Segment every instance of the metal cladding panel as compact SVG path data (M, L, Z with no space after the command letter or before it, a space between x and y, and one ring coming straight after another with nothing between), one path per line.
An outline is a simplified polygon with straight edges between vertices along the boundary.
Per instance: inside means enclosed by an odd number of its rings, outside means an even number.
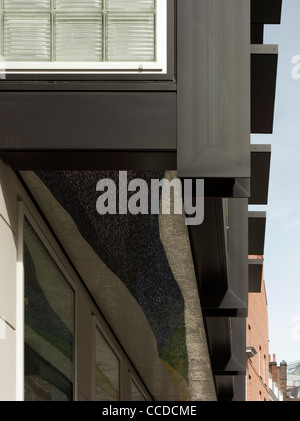
M218 401L222 402L227 401L246 401L246 392L245 387L246 385L244 373L239 375L221 375L215 376L216 387L218 396Z
M216 387L218 399L221 402L232 401L234 396L234 380L235 376L229 375L216 375L215 378Z
M235 363L238 368L239 374L246 374L246 359L247 361L246 354L246 318L242 317L241 317L231 319L232 337L232 357Z
M190 236L199 288L202 307L205 315L235 314L239 311L247 310L248 304L248 199L229 199L227 205L219 198L205 198L205 216L202 225L190 227Z
M6 162L15 170L100 170L135 170L144 171L151 170L155 171L158 170L163 171L167 168L172 169L176 169L176 151L130 151L78 150L34 150L26 151L22 150L14 151L0 151L0 157Z
M247 309L248 305L248 199L228 199L228 206L229 213L228 224L229 227L228 232L228 280L229 288L236 298L237 296L240 301L240 308ZM234 304L230 299L228 303L224 300L223 306L227 305L229 307L233 306Z
M263 268L263 260L259 259L250 259L248 260L249 266L248 264L249 272L249 293L260 293L261 291L262 280Z
M215 375L224 375L229 374L234 375L241 374L245 374L246 370L246 355L245 351L246 347L246 332L245 327L246 325L245 318L208 317L206 320L207 330L208 334L212 368Z
M234 198L250 198L250 178L205 178L205 185L204 189L205 193L205 197ZM196 194L196 186L195 179L188 179L193 181L192 185L193 187L193 198Z
M222 201L220 198L205 198L204 207L204 220L202 224L189 227L191 245L193 251L194 261L202 308L209 308L214 305L219 306L228 287L226 259L224 219Z
M264 25L262 24L251 24L251 44L263 44L264 36Z
M271 152L271 145L252 145L251 148L251 188L250 186L251 194L249 200L249 205L266 205L268 202L269 180L270 174Z
M252 53L251 56L251 133L256 134L271 134L273 130L274 110L277 75L278 55L277 53L271 54L270 53L266 54L260 53L261 54ZM261 46L262 50L265 46Z
M251 23L272 24L280 24L281 20L282 4L282 0L251 0Z
M245 375L243 374L235 376L234 376L233 380L234 384L234 395L232 401L246 401L246 386Z
M248 255L264 255L265 232L266 226L266 212L249 212L249 220L248 224L249 228L249 246Z
M178 103L178 136L177 140L178 156L178 171L180 177L221 177L236 178L250 177L250 1L228 0L190 0L186 2L178 2L177 35L178 54L177 63Z
M232 339L231 330L231 319L227 317L206 317L206 324L208 340L212 369L214 373L224 374L226 367L231 356L231 343Z
M172 150L176 149L176 92L116 92L68 93L64 92L40 93L20 93L10 92L0 94L0 113L1 117L0 138L0 150L80 150L84 149L111 150Z

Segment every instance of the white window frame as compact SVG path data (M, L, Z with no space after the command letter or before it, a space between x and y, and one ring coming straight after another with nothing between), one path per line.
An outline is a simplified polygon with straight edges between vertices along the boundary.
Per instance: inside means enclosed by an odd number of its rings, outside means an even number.
M26 218L57 266L60 270L74 292L74 337L73 348L74 352L73 365L73 401L77 401L77 298L77 288L75 282L66 267L59 245L54 242L49 240L49 233L45 233L40 227L30 212L22 201L18 201L18 221L17 244L17 297L16 301L17 307L16 357L16 401L24 401L25 362L24 360L25 338L25 313L24 315L25 283L24 256L24 222Z
M70 62L45 62L41 61L35 62L29 62L23 61L19 62L9 61L5 61L5 58L0 57L0 70L10 74L21 74L25 73L36 74L45 74L49 73L58 74L108 74L157 74L167 74L167 0L156 0L156 21L155 25L156 49L156 61L152 62Z
M123 360L121 355L118 351L114 343L110 338L103 326L96 316L93 313L92 318L92 330L91 353L92 351L91 360L91 383L92 381L91 390L91 395L92 401L96 401L96 378L95 374L96 356L96 335L97 329L101 333L107 343L119 361L119 401L122 401L123 394L122 393L122 374Z

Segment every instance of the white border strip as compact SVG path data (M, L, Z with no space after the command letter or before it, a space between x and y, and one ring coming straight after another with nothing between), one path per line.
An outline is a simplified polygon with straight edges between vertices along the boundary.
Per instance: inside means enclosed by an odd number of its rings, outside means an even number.
M17 244L17 259L16 282L16 401L24 401L24 271L23 256L24 218L24 206L23 202L18 201L18 221Z

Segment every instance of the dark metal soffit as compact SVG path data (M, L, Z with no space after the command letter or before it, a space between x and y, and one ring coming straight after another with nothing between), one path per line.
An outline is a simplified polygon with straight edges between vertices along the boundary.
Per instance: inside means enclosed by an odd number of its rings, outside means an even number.
M249 259L248 261L249 277L249 293L260 293L261 291L262 280L263 266L263 259Z
M248 240L249 244L248 255L264 255L265 236L266 222L266 212L248 212L248 219L249 233Z
M251 133L258 133L271 134L273 130L274 111L275 103L276 86L277 76L278 52L278 46L274 45L254 44L251 49Z
M281 22L282 4L282 0L251 0L251 23L270 24L280 24Z
M271 150L271 145L251 145L251 194L249 200L249 205L266 205L268 202L269 180L270 172Z

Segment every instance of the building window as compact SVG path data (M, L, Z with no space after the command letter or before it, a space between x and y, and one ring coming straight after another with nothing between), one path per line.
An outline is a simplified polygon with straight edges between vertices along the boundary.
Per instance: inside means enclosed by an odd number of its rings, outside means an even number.
M25 347L24 372L24 401L69 401L74 399L74 343L75 321L75 292L47 247L28 220L24 217L24 284L25 288L24 301L24 318L25 322L24 337Z
M95 372L95 401L120 401L120 358L107 337L103 333L98 324L96 322L95 343L95 364L94 368Z
M261 351L262 349L260 345L259 348L259 356L258 354L259 358L259 374L262 379L262 374L261 365L262 361L261 360Z
M166 73L167 13L167 0L79 0L75 2L71 0L1 0L1 29L0 33L1 55L5 62L4 66L7 71L13 73L45 73L53 72L57 73L76 72L82 73L99 72L157 72Z

